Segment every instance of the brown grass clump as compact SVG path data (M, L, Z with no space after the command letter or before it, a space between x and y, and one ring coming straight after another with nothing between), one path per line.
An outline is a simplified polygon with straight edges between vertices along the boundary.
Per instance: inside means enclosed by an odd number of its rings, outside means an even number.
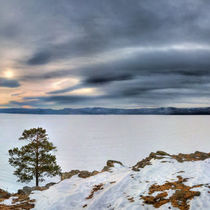
M184 154L180 153L177 155L171 155L163 151L158 151L155 153L150 153L150 155L144 159L140 161L135 165L131 168L133 169L131 170L138 171L141 169L139 168L143 168L148 165L151 165L151 162L149 162L153 159L164 159L165 157L169 157L178 161L178 162L191 161L197 161L204 160L208 158L210 158L210 153L206 153L197 151L194 153L188 154ZM162 160L161 162L164 163L169 162L169 161Z
M169 199L164 198L168 196L168 193L166 192L162 192L164 193L160 193L156 196L141 196L141 197L144 201L145 204L150 204L154 206L156 208L158 208L166 203L170 202L169 201Z
M0 189L0 199L2 200L7 199L12 195L6 191L2 189Z
M178 180L174 182L166 182L166 183L162 185L158 185L154 184L149 188L149 193L148 191L149 196L141 196L141 199L143 199L145 204L149 204L155 206L153 207L158 208L163 205L167 203L171 203L172 206L180 209L181 210L189 210L190 206L188 201L192 199L196 196L200 196L200 192L198 191L192 191L191 189L203 186L204 185L195 185L191 187L184 184L182 183L188 181L180 176L177 176ZM171 197L167 198L168 194L168 193L163 191L168 190L170 190L168 189L175 190L174 194ZM150 196L155 192L160 192L158 191L162 192L155 196Z
M0 204L0 209L3 210L29 210L33 208L34 208L34 204L35 200L30 200L29 195L18 194L15 194L11 195L17 197L18 198L13 198L12 203L12 205L8 205Z
M128 199L128 201L132 202L130 203L135 202L134 198L132 197L131 197L126 198Z
M33 208L34 208L34 204L26 202L23 202L23 203L15 205L8 206L6 205L0 204L0 209L3 210L29 210Z
M175 159L179 162L190 161L197 161L204 160L208 158L210 158L210 153L205 153L196 151L195 153L187 154L183 154L181 153L177 155L171 155L171 157Z
M112 184L116 183L116 181L111 181L110 184Z
M98 185L94 185L94 186L89 196L85 198L88 199L92 199L94 195L94 193L100 190L101 190L105 189L103 188L103 184L102 183Z

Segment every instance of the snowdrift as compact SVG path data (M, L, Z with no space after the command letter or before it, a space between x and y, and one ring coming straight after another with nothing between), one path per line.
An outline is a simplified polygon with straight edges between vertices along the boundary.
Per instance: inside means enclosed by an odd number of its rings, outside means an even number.
M196 153L188 155L171 156L166 153L160 152L156 153L151 153L149 157L141 161L131 168L115 163L108 171L99 173L85 179L80 178L76 175L57 184L45 191L39 192L38 191L31 195L31 198L36 200L35 205L35 209L46 209L55 210L60 209L64 210L75 209L87 209L91 210L104 209L150 209L161 208L161 210L168 209L196 209L210 210L210 163L209 154L200 153Z

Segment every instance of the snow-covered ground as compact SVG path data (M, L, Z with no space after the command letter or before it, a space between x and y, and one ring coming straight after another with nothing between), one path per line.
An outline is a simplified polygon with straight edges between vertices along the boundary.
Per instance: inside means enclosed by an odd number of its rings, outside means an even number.
M209 187L210 181L210 158L202 161L188 161L180 163L170 157L166 157L163 159L152 159L151 161L152 165L148 165L138 171L133 171L130 167L122 166L115 164L115 168L111 168L112 172L104 172L85 179L80 178L76 175L57 184L42 192L36 191L31 195L31 199L36 199L35 205L35 209L40 210L70 210L68 209L77 210L83 209L96 210L110 209L128 210L132 210L136 209L141 210L148 210L155 208L151 205L145 204L140 195L147 196L149 191L149 187L154 184L158 185L162 185L167 182L173 182L177 180L177 175L188 179L183 185L191 186L203 184L203 186L194 188L191 190L201 192L200 196L196 196L192 200L188 201L190 205L191 210L210 210L210 191ZM170 202L160 206L160 210L177 209ZM168 193L168 197L172 195L176 190L171 189L163 191ZM152 195L154 196L162 192L154 192Z

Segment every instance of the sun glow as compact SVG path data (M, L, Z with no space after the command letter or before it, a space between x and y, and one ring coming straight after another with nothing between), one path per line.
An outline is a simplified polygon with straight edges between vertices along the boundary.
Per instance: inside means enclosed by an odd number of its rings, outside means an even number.
M14 72L10 70L8 70L4 72L4 76L9 79L14 77Z
M71 95L99 95L100 93L97 88L80 88L82 89L78 89L71 91Z

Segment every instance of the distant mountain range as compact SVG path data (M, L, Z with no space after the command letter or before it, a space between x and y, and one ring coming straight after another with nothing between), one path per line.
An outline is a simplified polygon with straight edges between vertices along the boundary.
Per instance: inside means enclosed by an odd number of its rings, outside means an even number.
M14 108L4 108L0 109L0 113L17 114L37 114L64 115L210 115L210 107L202 108L177 108L173 107L155 108L149 108L129 109L107 108L97 107L93 107L95 108L79 108L75 109L71 108L66 108L58 110L52 109L36 109Z

